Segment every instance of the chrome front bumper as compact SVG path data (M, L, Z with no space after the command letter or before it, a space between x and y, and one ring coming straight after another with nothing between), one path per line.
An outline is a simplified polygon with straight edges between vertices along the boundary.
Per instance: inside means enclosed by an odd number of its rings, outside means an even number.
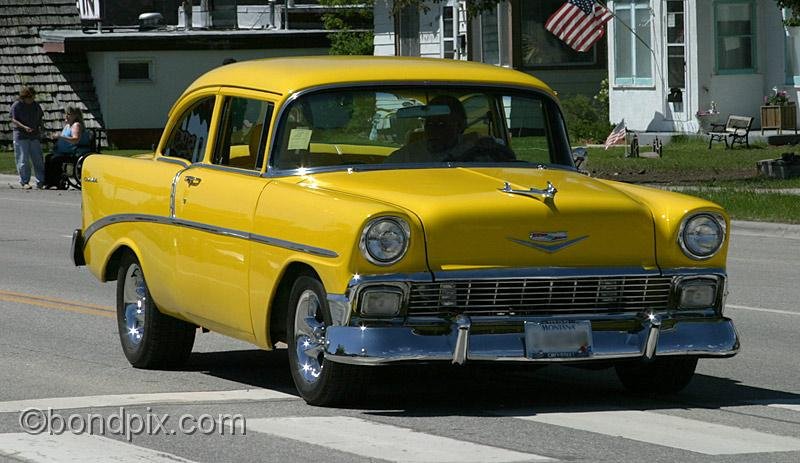
M326 332L326 358L334 362L354 364L373 365L403 362L448 361L459 365L469 361L520 361L554 363L577 361L592 362L621 359L647 359L655 357L680 355L704 357L729 357L735 355L740 347L738 335L731 320L723 317L674 318L664 315L653 315L630 318L597 318L592 320L593 353L592 357L572 358L529 358L525 350L524 322L543 322L553 318L526 317L504 318L469 317L461 315L452 320L408 320L402 325L330 326Z

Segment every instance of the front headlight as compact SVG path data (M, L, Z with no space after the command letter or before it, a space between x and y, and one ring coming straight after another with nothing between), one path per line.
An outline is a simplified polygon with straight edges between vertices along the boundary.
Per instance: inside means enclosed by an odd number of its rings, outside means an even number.
M717 253L721 247L724 241L726 232L726 224L724 218L716 214L706 213L701 213L686 218L682 224L679 234L679 243L684 253L688 256L694 259L708 259Z
M398 217L380 217L369 222L363 230L360 242L360 249L365 258L372 263L378 265L391 265L402 259L408 249L410 237L410 228L406 221Z

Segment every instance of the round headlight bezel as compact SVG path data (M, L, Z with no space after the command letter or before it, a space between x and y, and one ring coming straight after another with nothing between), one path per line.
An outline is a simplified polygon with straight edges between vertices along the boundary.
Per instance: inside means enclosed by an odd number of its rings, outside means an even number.
M410 245L411 236L410 235L410 228L406 220L401 217L395 216L380 216L369 221L363 228L359 244L359 247L362 254L370 263L380 266L388 266L396 263L403 259L407 252ZM374 255L368 243L370 238L370 234L378 225L385 223L397 227L404 239L404 243L400 251L393 256L383 257Z
M685 255L695 260L706 260L715 256L722 248L725 242L726 236L726 220L720 215L715 213L705 212L689 215L682 221L678 236L678 241L681 248ZM718 231L720 238L712 251L704 252L692 246L688 233L701 224L697 221L702 221L705 223L711 223Z

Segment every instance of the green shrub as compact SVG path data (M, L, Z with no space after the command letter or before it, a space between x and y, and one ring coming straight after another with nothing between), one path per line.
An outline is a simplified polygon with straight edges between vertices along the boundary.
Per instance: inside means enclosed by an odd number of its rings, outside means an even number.
M574 145L590 143L602 143L614 127L608 121L608 108L596 99L593 99L584 95L575 95L570 97L562 99L561 102L571 142Z

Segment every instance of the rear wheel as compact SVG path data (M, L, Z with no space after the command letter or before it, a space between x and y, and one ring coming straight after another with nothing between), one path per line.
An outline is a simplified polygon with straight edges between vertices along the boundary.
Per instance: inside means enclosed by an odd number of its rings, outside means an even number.
M129 253L122 257L117 277L117 319L120 338L125 356L133 367L151 369L176 367L185 362L192 350L196 329L194 325L161 313L153 301L148 289L143 271L137 258Z
M296 280L291 291L287 316L287 343L289 347L289 364L293 380L300 395L310 405L329 406L342 403L349 397L358 397L360 389L364 386L365 373L363 368L331 362L325 358L325 332L331 321L327 303L326 293L322 284L316 277L304 275Z
M626 389L635 392L677 393L688 385L694 374L698 359L694 357L664 357L648 362L640 362L620 363L615 366L616 372Z

